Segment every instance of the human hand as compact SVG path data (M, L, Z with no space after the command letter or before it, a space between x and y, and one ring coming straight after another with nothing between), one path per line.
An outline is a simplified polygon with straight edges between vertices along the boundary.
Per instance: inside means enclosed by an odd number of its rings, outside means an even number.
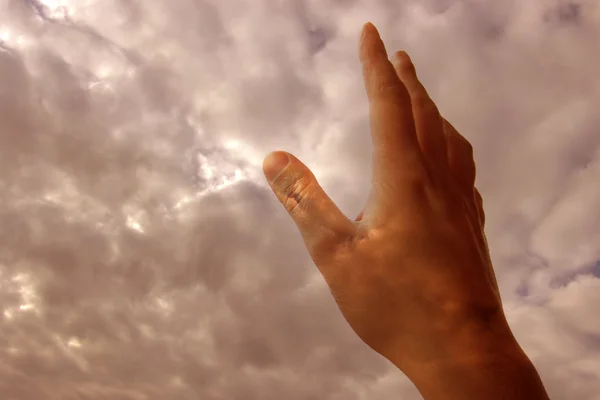
M391 361L415 381L417 371L470 362L488 353L517 346L505 318L483 230L484 216L481 197L475 187L475 169L472 146L444 119L418 79L413 65L406 53L397 52L390 63L383 43L373 25L366 24L361 35L359 52L370 109L371 132L373 145L373 170L370 196L361 214L353 221L346 217L320 187L312 172L292 154L277 151L265 159L263 170L274 192L298 226L310 255L326 281L342 313L352 328L364 342Z

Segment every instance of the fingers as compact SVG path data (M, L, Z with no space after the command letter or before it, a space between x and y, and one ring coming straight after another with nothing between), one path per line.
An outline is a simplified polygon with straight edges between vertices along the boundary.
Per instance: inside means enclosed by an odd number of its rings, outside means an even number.
M459 133L445 118L443 121L447 145L448 160L450 172L454 182L461 192L466 196L470 203L474 205L481 227L485 227L485 213L483 207L482 197L479 191L475 188L476 170L473 153L473 147L470 142Z
M373 172L375 180L387 182L397 180L404 174L415 170L422 166L422 155L417 141L409 95L406 88L397 75L388 57L383 43L375 27L368 22L363 28L361 37L359 54L363 69L364 82L370 104L370 116L374 153L374 161Z
M415 67L410 58L404 51L395 52L392 62L398 76L404 84L410 97L417 138L426 160L443 168L440 169L449 171L452 178L461 191L477 209L478 217L483 227L485 220L481 196L474 186L476 175L476 170L473 155L473 147L449 122L442 118L437 107L418 78Z
M480 193L474 187L476 173L472 146L454 127L442 118L437 107L418 78L415 67L410 58L404 51L396 52L393 58L393 63L395 70L407 89L410 96L418 141L427 160L432 163L440 166L442 171L449 171L452 178L463 194L469 198L469 202L475 206L477 216L483 228L485 221L485 217Z
M447 171L448 167L446 143L443 130L443 122L437 107L418 78L415 67L407 53L402 51L395 53L392 62L398 76L404 84L410 96L411 105L415 125L417 138L425 158L432 164L440 166L443 171Z
M293 219L301 233L308 250L318 266L318 260L322 260L332 254L338 246L353 236L356 230L355 226L339 209L324 191L309 168L291 154L284 152L274 152L265 158L263 165L263 171L274 193Z
M473 147L470 142L459 133L448 121L444 119L444 130L447 146L448 161L450 170L455 183L464 194L472 198L476 176L476 171L473 153Z

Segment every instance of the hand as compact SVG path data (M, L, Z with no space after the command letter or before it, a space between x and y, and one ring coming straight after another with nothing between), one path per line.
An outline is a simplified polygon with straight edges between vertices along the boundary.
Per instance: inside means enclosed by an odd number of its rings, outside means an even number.
M370 116L373 147L373 171L370 197L359 217L352 221L345 216L319 186L312 172L293 155L277 151L265 159L263 170L274 192L296 223L312 258L326 281L342 313L352 328L365 343L394 363L412 379L421 370L470 362L506 343L509 349L516 344L506 321L483 230L484 216L481 197L474 186L475 174L472 146L444 119L418 79L412 62L404 52L397 52L390 63L383 43L373 25L367 24L363 29L359 50L370 108Z

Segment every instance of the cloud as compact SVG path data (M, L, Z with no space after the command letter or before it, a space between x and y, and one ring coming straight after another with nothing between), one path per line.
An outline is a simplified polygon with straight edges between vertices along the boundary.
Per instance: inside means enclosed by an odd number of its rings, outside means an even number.
M361 2L350 0L306 1L136 1L0 0L0 267L1 345L0 392L14 399L307 399L420 398L410 381L361 343L345 323L302 245L298 231L267 188L259 170L263 155L279 147L293 152L311 166L327 191L349 216L357 214L367 196L370 172L370 145L366 104L356 52L358 29L368 19L379 26L390 50L409 50L425 83L446 117L474 143L489 224L487 230L508 315L517 336L538 367L552 398L592 400L600 391L600 327L595 306L598 302L600 246L600 160L598 51L600 8L594 1L496 2L479 0L449 1Z

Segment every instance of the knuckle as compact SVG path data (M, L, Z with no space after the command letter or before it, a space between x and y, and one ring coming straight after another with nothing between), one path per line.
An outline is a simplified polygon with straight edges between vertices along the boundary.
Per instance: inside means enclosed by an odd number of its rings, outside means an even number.
M419 93L411 97L411 101L413 108L417 109L423 112L427 112L429 114L438 114L438 109L436 105L426 92L420 90Z
M371 98L371 102L380 101L387 101L396 103L401 97L403 93L404 89L403 84L399 83L393 83L389 84L380 84L375 87L372 93Z
M305 207L305 205L309 198L309 194L314 181L306 178L299 178L286 187L283 202L284 207L291 213L297 213L301 209Z
M467 155L469 155L470 158L473 159L474 153L474 149L473 145L469 142L465 140L465 145L464 150Z
M474 191L475 193L475 202L477 210L479 214L479 218L482 225L482 226L485 225L486 218L485 211L483 205L483 199L481 194L477 188L476 187Z
M399 80L391 65L387 59L383 60L375 59L367 59L363 61L363 66L367 90L370 101L380 100L397 102L399 98L408 95L403 83Z
M463 136L459 134L460 144L463 153L471 158L473 157L474 151L473 145Z
M475 188L475 199L477 204L481 206L482 204L483 206L483 199L481 194L477 188Z
M454 146L456 146L462 155L468 155L472 156L474 152L473 144L468 140L453 127L444 119L444 132L448 140L452 142Z

